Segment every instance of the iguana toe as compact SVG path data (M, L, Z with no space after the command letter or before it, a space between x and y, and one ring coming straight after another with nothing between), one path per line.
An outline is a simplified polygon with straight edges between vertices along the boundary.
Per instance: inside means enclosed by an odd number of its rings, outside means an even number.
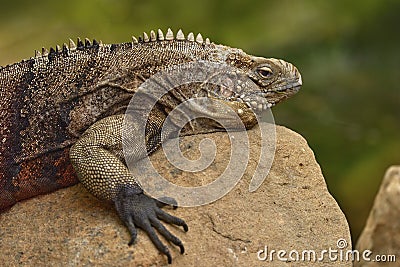
M169 214L161 209L162 204L158 201L133 188L122 188L118 194L114 202L118 213L123 222L126 224L131 235L131 239L128 245L134 244L137 236L137 232L136 227L140 228L146 232L152 242L160 252L167 256L169 265L172 261L172 258L170 253L168 247L163 244L157 235L155 229L167 240L180 248L180 253L184 254L184 246L180 239L169 232L161 222L161 220L167 223L182 226L185 232L188 231L188 227L184 220Z

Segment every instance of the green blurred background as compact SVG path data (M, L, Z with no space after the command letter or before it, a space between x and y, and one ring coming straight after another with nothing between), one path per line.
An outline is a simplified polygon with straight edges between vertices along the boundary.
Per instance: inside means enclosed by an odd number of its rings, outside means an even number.
M33 56L34 49L53 46L67 42L68 38L85 37L100 39L105 43L129 42L131 35L138 35L142 32L157 28L200 32L214 42L240 48L251 54L284 59L295 64L302 73L304 84L300 94L273 109L277 123L293 129L304 136L312 147L321 166L329 188L348 218L355 242L361 231L386 168L400 161L400 1L378 0L348 1L281 1L245 1L241 0L221 1L213 0L193 1L114 1L110 0L28 1L15 0L11 1L1 1L0 32L0 66Z

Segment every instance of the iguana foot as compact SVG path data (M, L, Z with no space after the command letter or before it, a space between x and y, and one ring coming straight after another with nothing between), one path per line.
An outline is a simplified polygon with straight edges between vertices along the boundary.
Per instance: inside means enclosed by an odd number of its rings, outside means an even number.
M140 191L134 188L122 188L118 194L114 202L118 213L123 222L126 224L131 235L131 239L128 245L130 246L135 242L137 235L136 227L139 227L147 233L153 243L159 251L167 256L169 265L172 263L172 258L170 253L168 247L163 244L157 235L153 228L157 229L157 231L169 241L179 247L182 255L184 252L184 247L180 239L172 234L164 227L160 221L161 220L167 223L178 225L183 227L184 231L188 232L188 227L184 220L169 214L162 210L161 207L165 205L159 201L147 196L140 190Z

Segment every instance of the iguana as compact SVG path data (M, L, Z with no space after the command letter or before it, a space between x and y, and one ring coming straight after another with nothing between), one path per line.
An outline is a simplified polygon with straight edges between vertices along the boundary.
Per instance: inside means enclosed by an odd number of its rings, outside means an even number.
M170 135L161 135L161 127L169 112L181 102L201 95L215 99L232 107L248 129L257 123L254 113L268 108L296 93L302 84L301 75L293 65L282 60L251 56L241 50L213 43L207 38L189 33L186 37L180 29L175 35L169 28L165 34L160 30L151 32L126 43L116 44L105 44L101 42L78 39L76 44L70 39L69 44L36 52L33 58L0 68L0 210L7 209L18 201L75 184L80 181L94 196L114 203L118 214L127 227L131 235L130 246L134 243L137 234L136 227L143 229L160 252L166 255L170 264L172 260L168 247L163 244L155 233L154 228L169 241L180 247L181 254L185 251L182 242L165 228L160 221L177 225L188 231L188 226L184 221L163 211L161 202L146 195L127 169L122 150L122 128L125 112L130 100L142 83L161 71L181 64L203 60L230 66L256 84L256 90L241 92L239 86L232 85L212 87L188 86L169 91L166 96L159 100L148 118L138 118L135 126L146 129L146 150L133 152L136 160L153 153ZM221 130L220 126L210 120L203 120L186 127L184 131L179 131L180 136ZM216 118L220 115L209 106L193 106L194 111L209 113Z

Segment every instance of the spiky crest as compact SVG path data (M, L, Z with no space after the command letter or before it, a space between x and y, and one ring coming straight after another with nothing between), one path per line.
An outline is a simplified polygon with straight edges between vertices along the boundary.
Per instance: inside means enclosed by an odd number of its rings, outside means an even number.
M203 39L202 35L199 32L196 37L191 31L186 38L182 30L180 28L177 32L175 36L172 30L169 27L165 35L162 30L158 29L157 31L151 30L149 35L143 31L143 35L138 37L132 36L132 45L136 45L139 43L143 43L163 41L170 41L174 40L183 41L196 42L200 44L208 45L211 43L209 38ZM76 44L72 39L69 39L69 46L65 42L61 48L58 44L55 49L51 47L49 52L44 46L41 51L35 50L34 58L44 57L53 56L60 53L67 55L70 51L81 50L89 48L97 48L103 45L101 41L97 42L94 38L92 42L86 37L83 42L78 36Z

